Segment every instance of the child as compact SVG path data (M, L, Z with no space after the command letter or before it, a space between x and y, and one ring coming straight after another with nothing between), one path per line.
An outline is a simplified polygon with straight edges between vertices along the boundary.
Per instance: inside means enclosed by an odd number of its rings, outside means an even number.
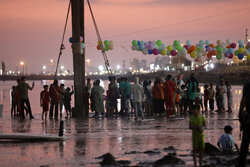
M213 87L213 83L210 83L210 86L208 90L209 96L209 103L210 113L213 113L214 109L214 103L215 91Z
M207 105L209 98L209 93L208 86L206 83L204 86L204 101L205 113L209 112L208 111L208 107Z
M200 114L200 105L197 104L193 106L192 110L194 115L190 118L189 125L189 129L192 129L192 133L193 149L193 154L194 166L196 166L196 154L199 150L199 163L201 167L202 165L203 151L205 147L204 130L206 125L205 121L206 122L205 118L201 115Z
M227 112L231 113L232 111L232 104L233 98L232 94L231 87L230 83L227 81L225 81L225 83L227 90L227 96L228 108Z
M187 114L187 105L188 107L187 93L186 86L185 85L181 85L180 98L179 96L180 100L180 105L179 103L180 109L180 113L183 114Z
M221 136L217 144L220 149L224 152L228 152L226 153L230 152L229 153L234 151L234 146L237 150L238 152L239 150L239 149L236 143L235 142L234 137L233 139L232 132L233 128L230 126L228 125L224 127L224 130L225 134L221 135Z
M42 120L47 119L47 113L49 109L50 95L48 89L48 85L44 85L43 87L44 89L40 94L40 106L41 106L43 110L42 115Z
M203 105L202 100L202 96L200 88L197 88L196 92L195 103L196 104L200 105L202 110L203 113Z
M74 93L73 86L72 87L72 91L70 92L71 89L68 87L67 87L64 95L65 103L66 117L66 118L70 117L71 119L71 97L73 94Z
M17 109L16 94L16 87L14 86L12 86L11 97L11 116L14 116L12 115L16 116L17 114Z

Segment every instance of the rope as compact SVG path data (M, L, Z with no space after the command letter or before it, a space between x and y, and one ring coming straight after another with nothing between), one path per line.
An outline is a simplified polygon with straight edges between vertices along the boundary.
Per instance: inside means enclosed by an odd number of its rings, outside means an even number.
M108 72L110 76L112 76L112 72L110 67L108 59L105 51L104 48L103 44L101 44L101 49L105 63L106 69ZM101 41L102 41L97 25L95 20L94 16L89 0L87 0L88 5L90 10L91 15L94 25L98 40Z
M57 62L56 69L54 77L54 79L56 79L58 67L61 55L62 55L62 52L65 48L64 44L63 44L65 36L67 25L69 15L70 9L71 4L69 0L69 2L68 9L65 23L64 28L62 39L59 52L58 58Z

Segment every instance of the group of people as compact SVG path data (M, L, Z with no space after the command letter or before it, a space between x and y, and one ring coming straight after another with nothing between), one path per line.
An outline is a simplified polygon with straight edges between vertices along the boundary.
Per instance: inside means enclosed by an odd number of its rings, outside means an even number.
M44 91L41 91L40 96L40 105L42 108L42 119L45 120L47 119L47 113L49 110L49 118L53 118L58 119L58 115L59 105L60 107L60 117L62 117L62 111L64 106L66 113L66 118L71 117L71 97L74 92L73 85L72 87L72 91L68 86L65 90L63 82L59 87L58 85L58 81L54 80L53 84L49 85L51 86L45 85L43 87ZM24 76L19 79L17 79L17 84L16 86L12 86L11 97L11 116L18 116L22 119L23 119L28 116L31 120L33 117L28 94L28 91L33 89L34 87L34 83L33 81L32 86L25 82L25 78ZM25 113L24 111L26 111L26 115Z

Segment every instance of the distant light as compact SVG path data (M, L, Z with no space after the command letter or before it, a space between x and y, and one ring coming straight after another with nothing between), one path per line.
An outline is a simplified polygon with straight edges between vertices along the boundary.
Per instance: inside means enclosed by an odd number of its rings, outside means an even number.
M119 70L121 66L119 65L117 65L117 69Z
M211 70L212 69L214 68L214 64L212 62L210 65Z
M50 59L50 63L53 63L55 61L52 59Z
M23 66L24 64L23 60L22 62L21 60L20 65Z
M129 67L129 70L132 71L132 67Z
M46 70L46 66L44 64L42 67L43 70Z
M154 64L150 64L150 69L153 70L154 70L155 66L154 68L155 65Z
M104 68L103 65L99 65L98 68L100 72L103 72Z
M63 64L60 68L61 68L62 71L64 68Z

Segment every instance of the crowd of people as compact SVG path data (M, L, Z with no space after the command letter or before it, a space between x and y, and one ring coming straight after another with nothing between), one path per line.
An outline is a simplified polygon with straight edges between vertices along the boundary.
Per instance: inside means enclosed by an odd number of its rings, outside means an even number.
M94 117L99 117L119 115L122 117L133 115L135 120L142 119L149 117L165 116L168 118L183 115L190 115L189 126L192 130L193 152L194 164L196 167L196 154L199 153L199 163L202 167L202 162L203 152L205 145L204 131L206 126L206 120L202 113L208 114L228 112L232 113L232 92L230 83L224 80L224 76L220 76L219 80L214 89L214 83L204 84L204 94L201 93L201 88L198 81L195 77L193 72L185 83L183 80L183 75L179 74L174 77L169 74L164 80L160 77L156 77L152 86L150 80L144 80L142 83L136 76L132 84L124 77L117 79L113 76L109 76L109 82L106 94L104 89L100 84L99 78L93 82L93 87L91 84L91 80L87 78L87 83L85 89L83 103L87 110L91 109L94 113ZM62 115L63 106L65 107L66 113L66 118L70 118L72 114L71 103L71 97L74 92L74 88L64 88L64 84L57 85L59 81L55 80L50 86L44 85L40 95L40 104L42 108L42 120L47 119L47 113L49 110L49 118L58 118L58 114ZM240 129L243 133L241 146L240 149L239 166L243 167L245 166L250 137L249 138L250 122L250 83L244 84L242 99L240 105L239 117L240 125ZM14 116L18 115L22 119L29 116L30 119L34 119L30 105L28 91L34 89L34 81L31 86L25 82L25 77L21 77L17 82L17 86L13 86L11 94L12 98L11 113ZM231 152L239 149L232 135L233 128L229 125L224 128L225 134L221 135L217 146L224 152ZM118 112L118 99L120 99L120 109ZM217 110L214 108L216 100Z

